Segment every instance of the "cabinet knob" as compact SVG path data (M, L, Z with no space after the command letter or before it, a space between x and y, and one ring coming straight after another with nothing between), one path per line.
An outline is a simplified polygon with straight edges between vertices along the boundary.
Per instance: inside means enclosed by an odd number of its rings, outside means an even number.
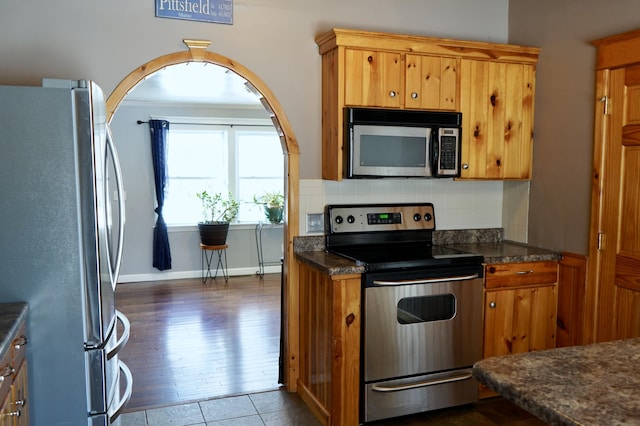
M412 92L411 94L411 98L413 99L417 99L418 98L418 94L416 92Z
M389 95L391 98L395 98L397 94L395 91L391 91L390 90Z
M468 163L464 163L462 166L463 169L467 170L469 168L469 164Z
M496 302L493 301L489 303L489 306L491 309L495 309L496 307Z
M18 350L22 347L28 343L28 338L27 340L26 336L22 335L14 341L14 348Z
M9 377L15 373L15 370L12 365L8 364L10 365L5 366L0 372L0 382L2 382L7 377Z

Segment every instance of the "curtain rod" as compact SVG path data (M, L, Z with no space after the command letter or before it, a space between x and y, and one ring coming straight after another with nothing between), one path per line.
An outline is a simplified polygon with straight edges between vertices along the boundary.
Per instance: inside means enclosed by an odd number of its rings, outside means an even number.
M198 125L221 126L228 126L233 127L233 126L256 127L268 127L272 125L268 124L244 124L236 123L238 124L230 123L196 123L192 122L190 123L169 121L170 124L189 125ZM138 125L148 123L148 121L137 120L136 122Z

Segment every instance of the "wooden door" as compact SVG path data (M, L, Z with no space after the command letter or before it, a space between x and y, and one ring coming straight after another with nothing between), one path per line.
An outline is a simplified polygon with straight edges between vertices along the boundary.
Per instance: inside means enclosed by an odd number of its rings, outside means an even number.
M368 50L350 49L345 49L345 105L379 107L400 108L403 97L403 60L402 55L398 53Z
M596 141L594 193L592 212L592 243L595 247L593 253L597 291L599 295L596 299L597 313L595 332L596 342L640 336L640 65L613 69L605 69L597 72L598 96L596 115Z
M404 104L407 109L457 110L458 94L457 58L452 58L411 54L406 54L405 59L405 95Z
M29 408L28 404L30 401L29 399L28 386L27 361L25 360L22 364L17 373L12 386L12 395L13 397L14 411L19 411L20 415L16 419L15 426L28 426L30 422L29 419Z
M483 354L484 358L501 355L547 349L555 347L557 285L530 287L486 291L485 296L484 345Z
M463 114L462 158L463 168L460 177L470 179L530 179L532 166L535 65L471 60L462 59L461 66L460 107Z

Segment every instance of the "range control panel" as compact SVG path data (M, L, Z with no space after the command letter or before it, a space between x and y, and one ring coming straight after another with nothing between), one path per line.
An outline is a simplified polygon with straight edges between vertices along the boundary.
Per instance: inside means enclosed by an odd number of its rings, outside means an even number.
M381 204L359 205L326 205L325 210L325 231L332 234L339 233L389 231L414 230L435 230L435 219L433 203L420 203L418 204Z

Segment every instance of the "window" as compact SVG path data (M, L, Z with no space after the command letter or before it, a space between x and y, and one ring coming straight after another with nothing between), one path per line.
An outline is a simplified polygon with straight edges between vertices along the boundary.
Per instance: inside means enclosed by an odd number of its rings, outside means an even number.
M283 191L284 160L279 137L273 126L267 125L244 126L240 125L188 124L172 124L168 133L167 152L168 182L165 197L164 217L167 225L192 225L202 220L202 212L201 205L195 194L204 190L226 194L230 191L240 203L238 222L254 223L264 219L264 214L259 206L254 204L253 197L264 192Z

